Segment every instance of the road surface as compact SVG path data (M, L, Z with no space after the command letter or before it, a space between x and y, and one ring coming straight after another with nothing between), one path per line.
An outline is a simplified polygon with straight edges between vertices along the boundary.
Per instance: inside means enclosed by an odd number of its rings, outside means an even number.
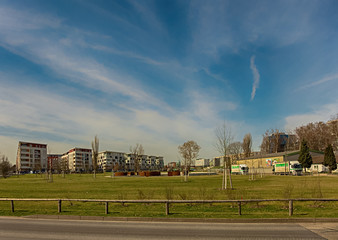
M62 220L40 219L33 219L6 217L0 217L0 240L26 239L29 240L52 239L87 240L98 239L122 239L126 240L133 239L145 239L149 240L156 239L172 239L223 239L227 238L238 239L326 239L304 227L296 223L192 223L182 222L178 223L168 222L126 222L110 221Z

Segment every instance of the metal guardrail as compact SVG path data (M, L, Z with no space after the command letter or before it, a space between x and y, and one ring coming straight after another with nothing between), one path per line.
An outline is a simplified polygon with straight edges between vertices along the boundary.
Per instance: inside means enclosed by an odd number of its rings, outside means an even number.
M77 202L98 202L105 203L105 214L109 214L109 203L119 203L123 204L128 203L161 203L165 204L165 211L166 215L170 215L170 204L197 203L203 204L204 203L237 203L238 207L238 214L241 215L242 213L242 203L259 202L289 202L289 216L293 216L293 203L298 201L299 202L309 201L318 202L316 201L325 202L334 202L338 201L338 199L309 198L291 199L254 199L242 200L244 199L238 200L118 200L96 199L62 199L52 198L48 199L36 198L0 198L0 201L10 201L11 205L11 211L14 212L14 201L56 201L58 204L58 213L61 213L62 209L62 202L68 202L66 201Z

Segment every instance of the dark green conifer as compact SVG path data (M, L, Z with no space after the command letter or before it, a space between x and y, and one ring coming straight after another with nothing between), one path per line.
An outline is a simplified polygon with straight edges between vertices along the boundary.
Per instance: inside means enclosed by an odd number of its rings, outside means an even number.
M329 144L326 148L324 154L324 166L328 166L329 168L330 173L334 170L338 169L337 168L337 164L336 159L334 154L333 149L331 144Z
M306 171L306 168L310 168L312 164L312 157L309 152L309 146L308 148L307 143L304 139L301 144L301 148L300 153L298 160L300 164L301 164L305 171Z

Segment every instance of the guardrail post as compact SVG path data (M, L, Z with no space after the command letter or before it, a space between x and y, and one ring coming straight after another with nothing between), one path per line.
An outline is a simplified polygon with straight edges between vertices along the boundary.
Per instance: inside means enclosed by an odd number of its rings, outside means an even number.
M105 214L108 214L109 210L109 203L107 202L105 202Z
M292 216L293 214L293 200L289 200L289 216Z
M11 200L11 212L14 212L14 202L15 201Z
M170 214L169 209L169 202L166 202L166 215L169 215Z
M58 213L61 213L62 208L61 210L62 203L62 200L58 200Z
M239 200L238 205L238 214L241 215L241 202Z

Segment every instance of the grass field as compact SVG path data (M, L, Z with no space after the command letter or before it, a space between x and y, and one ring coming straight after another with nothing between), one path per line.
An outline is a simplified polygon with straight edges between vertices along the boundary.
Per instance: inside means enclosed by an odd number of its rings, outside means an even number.
M181 177L119 177L111 178L109 174L98 174L95 180L90 174L71 174L64 177L60 175L54 175L54 181L50 183L41 175L30 174L18 177L14 176L6 179L0 179L0 198L64 198L73 199L77 198L86 199L177 199L181 200L200 199L204 200L223 199L250 199L303 198L338 198L338 176L262 176L257 176L256 180L250 181L248 176L233 176L234 190L220 191L221 176L191 176L188 182L183 182ZM263 218L288 217L288 211L286 203L278 202L270 202L266 203L250 203L242 205L242 216L238 216L237 206L230 203L220 204L172 204L170 208L171 215L165 216L164 204L110 204L110 212L107 216L142 217L197 217L202 218L206 217L221 218ZM10 212L10 202L0 202L0 215L14 215L19 216L37 214L57 214L57 202L15 202L15 213ZM338 217L338 203L310 202L295 202L294 207L294 217ZM62 209L62 215L73 215L104 216L104 203L64 202Z

